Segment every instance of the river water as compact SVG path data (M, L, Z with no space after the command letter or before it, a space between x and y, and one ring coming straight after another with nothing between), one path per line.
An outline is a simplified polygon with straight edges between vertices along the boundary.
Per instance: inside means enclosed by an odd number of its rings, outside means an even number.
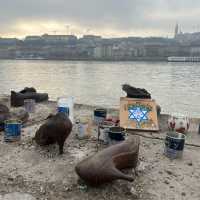
M162 113L180 113L195 117L200 117L200 63L178 63L156 62L103 62L81 61L58 61L36 60L0 60L0 94L10 94L10 89L18 91L27 86L33 86L40 92L47 92L52 100L54 100L58 97L63 96L74 96L77 103L89 104L110 107L119 107L119 98L126 95L121 88L121 84L128 83L136 87L141 87L146 89L150 92L152 96L162 108Z

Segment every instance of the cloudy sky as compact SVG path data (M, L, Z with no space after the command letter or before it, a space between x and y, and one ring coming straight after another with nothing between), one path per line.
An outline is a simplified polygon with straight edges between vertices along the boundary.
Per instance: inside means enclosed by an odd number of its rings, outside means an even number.
M101 35L105 37L132 36L165 36L172 37L174 33L174 27L177 21L181 25L183 33L184 32L200 31L200 24L199 20L200 12L200 0L114 0L0 0L0 37L12 37L14 36L22 38L26 35L39 35L44 33L53 34L74 34L81 36L84 34L94 34Z

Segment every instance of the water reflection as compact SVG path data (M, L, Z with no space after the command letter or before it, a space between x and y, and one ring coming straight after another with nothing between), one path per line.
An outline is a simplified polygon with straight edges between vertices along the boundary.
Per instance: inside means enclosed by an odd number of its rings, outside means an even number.
M9 94L11 89L19 90L26 86L34 86L40 91L48 92L51 98L55 99L60 96L65 95L71 95L75 96L76 102L89 104L93 104L116 107L119 106L119 97L125 95L120 86L124 83L128 83L137 87L146 88L162 107L164 113L178 112L195 116L200 117L200 108L199 104L200 96L199 92L200 84L200 70L199 63L180 63L150 62L93 62L71 61L44 61L0 60L0 81L1 85L0 89L0 93L5 93Z

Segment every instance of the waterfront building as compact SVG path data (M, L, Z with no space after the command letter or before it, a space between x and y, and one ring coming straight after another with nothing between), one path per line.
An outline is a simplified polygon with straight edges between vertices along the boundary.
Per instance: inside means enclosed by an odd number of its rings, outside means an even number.
M45 34L40 37L45 41L46 44L73 44L71 45L76 44L77 40L77 37L74 35L51 35Z

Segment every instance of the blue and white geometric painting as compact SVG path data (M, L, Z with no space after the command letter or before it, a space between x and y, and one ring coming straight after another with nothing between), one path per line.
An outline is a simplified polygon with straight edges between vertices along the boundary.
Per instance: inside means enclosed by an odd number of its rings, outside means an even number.
M132 120L136 121L138 123L145 121L149 120L148 119L148 116L147 115L149 111L145 108L143 106L143 108L139 106L137 107L131 107L128 109L129 113L129 119Z
M136 123L136 127L139 128L141 127L141 124L147 122L149 120L148 115L148 113L152 110L151 107L140 104L137 104L133 105L129 105L128 110L128 117L130 121L135 121Z
M151 99L137 99L124 97L120 97L120 126L127 129L131 130L140 130L153 131L157 131L159 130L158 123L156 107L156 103L155 100Z

